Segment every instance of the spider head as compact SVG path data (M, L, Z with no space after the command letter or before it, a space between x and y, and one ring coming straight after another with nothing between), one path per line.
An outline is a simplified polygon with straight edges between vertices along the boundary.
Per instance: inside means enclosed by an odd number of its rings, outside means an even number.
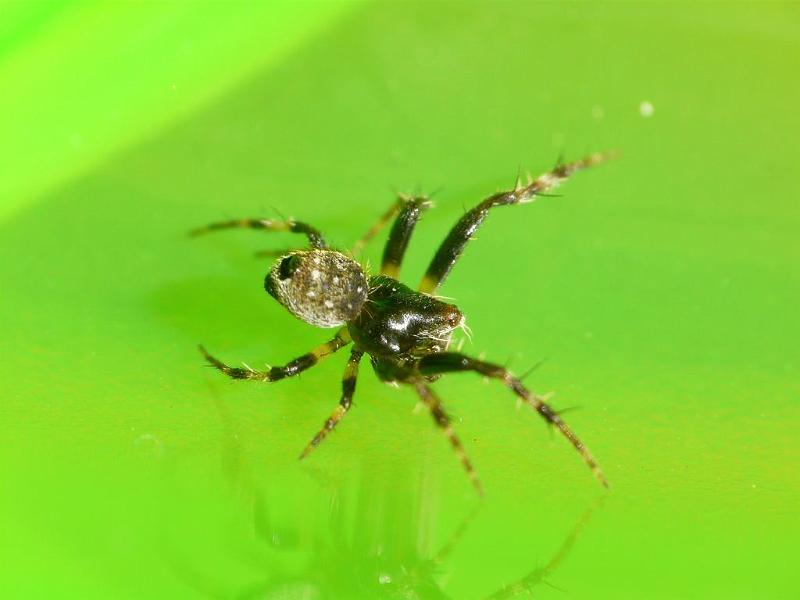
M446 349L450 342L450 337L454 330L461 327L465 327L463 313L455 306L425 295L420 294L416 297L420 300L422 310L419 314L419 321L408 328L408 332L413 334L416 339L429 339L438 350Z
M368 352L386 355L417 355L446 349L450 342L452 331L464 325L464 316L458 308L430 295L417 292L393 278L383 275L376 275L369 278L370 286L369 299L361 312L353 321L348 323L348 330L358 346Z
M326 328L338 327L351 320L358 314L367 298L368 288L366 275L359 264L338 251L314 249L294 252L281 256L272 267L265 280L265 290L298 318L314 326Z

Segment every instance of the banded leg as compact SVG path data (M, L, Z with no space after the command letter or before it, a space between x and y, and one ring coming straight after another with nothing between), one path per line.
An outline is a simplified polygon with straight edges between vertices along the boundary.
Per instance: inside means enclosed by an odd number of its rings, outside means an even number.
M260 250L253 253L256 258L278 258L297 251L297 248L283 248L282 249L278 249Z
M358 372L359 363L363 355L363 352L354 348L352 351L343 375L342 384L342 394L339 405L325 422L322 428L314 437L304 449L298 458L302 459L306 457L336 426L349 410L352 405L352 399L355 390Z
M291 361L284 366L272 367L264 371L258 371L247 366L243 368L235 367L230 367L208 353L203 346L199 346L200 351L211 365L230 377L234 379L244 379L268 382L272 382L294 376L315 365L322 359L334 353L349 343L351 339L347 330L342 328L333 339L315 348L311 351Z
M533 201L536 196L556 187L576 171L602 163L613 156L609 153L596 153L578 161L560 164L551 171L540 176L523 187L519 181L513 190L497 193L487 198L465 214L451 230L435 254L419 286L421 292L432 294L444 281L462 253L466 245L486 218L490 209L499 206L520 204Z
M597 463L588 449L559 416L546 402L543 398L527 390L520 381L509 373L504 367L486 362L474 359L462 354L453 352L444 352L426 356L421 359L416 367L421 375L426 376L462 371L472 371L488 377L500 380L520 398L528 404L543 418L558 429L570 442L579 453L597 478L605 487L609 485Z
M403 196L399 194L397 199L391 206L379 219L353 246L351 250L351 255L356 258L368 243L374 238L399 211L403 205Z
M385 246L381 266L381 274L397 279L405 252L414 229L423 211L430 207L430 203L426 197L416 197L400 196L401 209L393 225Z
M430 411L434 420L449 440L451 444L479 495L483 495L482 487L471 463L459 439L454 433L450 419L443 407L439 398L427 384L420 382L416 382L415 387L422 401Z
M283 221L279 221L268 219L242 219L213 223L190 231L189 235L194 237L200 235L210 232L224 229L243 228L257 229L270 231L291 232L306 235L312 248L319 249L326 249L327 245L322 235L319 231L308 224L292 220Z

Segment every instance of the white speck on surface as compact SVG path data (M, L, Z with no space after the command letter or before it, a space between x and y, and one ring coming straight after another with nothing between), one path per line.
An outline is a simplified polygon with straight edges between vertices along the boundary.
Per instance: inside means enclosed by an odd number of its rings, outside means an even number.
M328 308L333 308L334 305L332 301L326 300L324 302L324 306Z
M312 278L317 279L321 278L320 277L320 271L315 269L316 270L312 270L311 274Z
M649 101L644 101L640 102L639 111L642 117L648 118L654 115L654 108L653 104Z
M379 576L378 580L380 584L385 585L391 583L392 580L390 575L386 573L381 573Z
M307 297L312 298L316 297L316 295L315 291L310 291L306 293Z
M357 288L357 292L359 292L359 293L363 291L363 287L362 286L358 286ZM395 291L394 289L393 291Z
M145 433L138 436L134 441L134 445L138 451L145 455L149 455L153 457L159 457L163 455L163 443L154 435L149 433Z
M598 120L603 118L604 116L604 108L598 105L594 105L591 110L591 114L593 118Z
M318 256L313 259L314 264L320 264L320 259Z

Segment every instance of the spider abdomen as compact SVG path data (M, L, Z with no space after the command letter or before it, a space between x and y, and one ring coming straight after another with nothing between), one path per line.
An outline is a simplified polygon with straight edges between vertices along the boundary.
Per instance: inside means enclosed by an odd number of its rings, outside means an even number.
M367 299L368 289L367 277L359 264L338 251L314 249L306 251L296 251L281 257L274 265L264 281L266 290L295 316L312 325L327 328L340 326L358 315Z

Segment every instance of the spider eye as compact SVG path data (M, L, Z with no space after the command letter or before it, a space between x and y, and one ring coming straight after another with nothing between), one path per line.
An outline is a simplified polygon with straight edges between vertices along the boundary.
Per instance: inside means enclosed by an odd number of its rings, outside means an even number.
M446 321L450 326L454 327L458 326L462 319L462 315L460 311L454 307L449 307L446 317Z
M291 277L297 269L299 261L299 258L295 255L289 256L282 259L278 269L278 275L280 280L284 280Z

